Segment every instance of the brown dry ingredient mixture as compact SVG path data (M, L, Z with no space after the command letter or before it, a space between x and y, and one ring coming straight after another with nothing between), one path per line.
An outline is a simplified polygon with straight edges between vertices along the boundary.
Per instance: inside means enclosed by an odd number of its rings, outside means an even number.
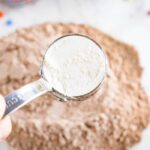
M108 74L101 90L87 100L80 102L73 102L62 103L55 100L48 94L41 97L16 112L12 115L13 127L13 131L8 141L13 148L13 150L126 150L134 144L140 141L141 134L144 128L148 125L150 117L150 108L147 97L140 83L140 79L142 70L139 64L138 54L133 47L116 40L94 28L85 25L65 24L43 24L28 28L19 30L5 38L0 39L0 93L5 94L31 81L35 80L39 77L38 73L41 61L47 47L54 39L68 33L78 33L88 35L99 43L105 50L109 60L109 69Z

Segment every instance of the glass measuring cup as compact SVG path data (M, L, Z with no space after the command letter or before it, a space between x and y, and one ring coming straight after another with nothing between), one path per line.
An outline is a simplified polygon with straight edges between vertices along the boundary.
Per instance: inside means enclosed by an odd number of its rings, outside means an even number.
M4 116L18 109L32 100L39 96L49 92L57 97L61 101L76 100L80 100L84 99L95 92L101 84L106 74L107 70L107 63L105 55L101 47L96 42L89 38L89 37L77 34L73 34L71 35L67 35L59 38L52 43L47 50L42 63L40 72L41 78L38 80L28 84L13 92L5 96L6 104L6 110Z

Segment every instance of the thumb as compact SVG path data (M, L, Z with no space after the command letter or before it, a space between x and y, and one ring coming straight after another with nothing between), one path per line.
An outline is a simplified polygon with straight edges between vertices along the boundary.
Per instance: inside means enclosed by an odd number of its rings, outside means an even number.
M0 119L1 119L5 111L6 104L4 99L0 94Z

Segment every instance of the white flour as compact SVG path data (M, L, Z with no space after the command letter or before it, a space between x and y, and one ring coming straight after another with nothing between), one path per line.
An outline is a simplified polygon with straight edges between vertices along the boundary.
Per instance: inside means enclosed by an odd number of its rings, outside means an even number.
M97 45L91 40L82 36L76 36L67 36L54 43L49 49L46 54L43 69L44 75L51 85L51 88L53 88L59 92L65 95L70 96L80 96L88 93L95 89L101 82L103 79L105 75L106 71L106 67L105 58L104 54L98 45Z

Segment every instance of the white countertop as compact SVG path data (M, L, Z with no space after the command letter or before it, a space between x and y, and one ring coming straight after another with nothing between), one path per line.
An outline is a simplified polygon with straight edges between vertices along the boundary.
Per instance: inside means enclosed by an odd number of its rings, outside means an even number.
M5 17L0 20L0 36L6 35L11 32L19 28L25 27L39 23L48 22L69 22L89 24L98 28L118 39L134 45L139 53L142 66L143 66L144 70L142 81L144 88L150 96L150 57L150 15L147 15L147 11L150 10L150 0L40 0L35 4L33 4L18 8L10 8L4 5L0 4L0 8L5 12ZM141 143L133 148L133 150L149 150L150 144L150 125L149 128L144 131L143 136ZM7 19L13 19L13 25L8 27L5 23Z

